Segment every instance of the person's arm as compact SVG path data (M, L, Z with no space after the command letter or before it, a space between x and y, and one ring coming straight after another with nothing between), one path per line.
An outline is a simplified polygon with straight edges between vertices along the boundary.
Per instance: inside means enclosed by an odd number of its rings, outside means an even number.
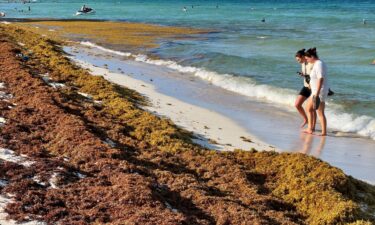
M324 80L325 76L323 69L323 64L320 62L317 66L317 76L318 80L317 81L317 91L316 96L319 96L321 89L321 88L323 85Z
M301 65L301 70L300 74L303 78L306 74L306 64L304 63L302 64Z

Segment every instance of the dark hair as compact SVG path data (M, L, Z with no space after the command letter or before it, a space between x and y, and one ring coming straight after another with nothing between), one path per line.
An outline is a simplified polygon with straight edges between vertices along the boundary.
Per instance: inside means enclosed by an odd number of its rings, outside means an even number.
M305 53L305 57L306 56L310 58L314 58L318 59L318 57L317 52L315 47L313 48L308 49Z
M305 56L305 49L300 49L302 50L297 51L295 55L295 57L301 58Z

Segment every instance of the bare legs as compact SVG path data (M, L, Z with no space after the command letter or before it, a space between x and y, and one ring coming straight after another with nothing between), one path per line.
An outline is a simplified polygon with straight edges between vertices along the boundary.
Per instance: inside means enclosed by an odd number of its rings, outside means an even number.
M315 129L315 125L313 119L315 112L314 108L313 110L312 98L311 96L308 100L307 104L306 109L308 113L308 119L309 117L308 124L308 128L304 130L305 133L312 134Z
M298 111L302 117L303 119L303 123L301 124L301 128L305 126L307 124L308 120L308 118L304 109L303 106L302 106L306 99L306 97L301 95L298 95L295 102L295 106Z
M303 131L306 133L311 134L315 131L316 115L316 113L314 109L313 110L312 98L309 98L306 109L308 113L308 119L309 117L308 124L308 128ZM321 102L319 107L317 111L317 115L318 115L322 130L322 134L321 132L320 136L326 136L327 134L326 127L327 129L327 123L324 111L325 109L325 102ZM312 118L314 118L315 116L315 119Z
M312 131L315 132L316 120L317 116L316 111L313 111L312 123L313 123Z
M306 113L302 105L306 100L308 98L304 97L306 96L298 95L295 102L295 106L298 111L302 117L303 119L303 123L301 124L301 128L302 128L309 122L307 121L312 121L312 131L315 131L316 116L316 112L314 111L313 110L313 115L311 118L309 115L309 107L311 107L312 110L312 104L309 106L309 105L310 100L308 100L306 108L307 114Z
M321 125L322 131L320 135L321 136L326 136L327 134L326 127L327 129L327 124L326 117L324 112L325 108L325 102L321 102L319 107L317 111L318 117L319 115L319 120Z

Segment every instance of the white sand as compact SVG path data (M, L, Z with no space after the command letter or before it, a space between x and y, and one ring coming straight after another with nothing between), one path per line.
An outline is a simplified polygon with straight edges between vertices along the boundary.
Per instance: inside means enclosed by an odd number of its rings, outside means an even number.
M86 175L76 172L74 173L79 179L83 179L86 178Z
M31 179L40 185L45 186L46 186L46 183L41 181L40 178L41 177L35 176Z
M9 94L4 93L6 92L0 91L0 99L6 100L9 99L13 98L13 95Z
M78 94L84 97L89 99L93 99L91 95L86 93L81 92L77 92Z
M0 92L0 99L5 100L9 99L13 97L13 95L9 94L5 93L7 92L1 91ZM4 89L6 88L6 84L1 82L0 83L0 89Z
M17 156L14 151L8 149L2 148L0 146L0 159L4 160L5 161L16 163L24 166L27 167L31 166L34 162L31 161L26 158L27 157L21 156Z
M116 143L110 139L108 138L106 138L105 142L103 143L105 143L112 147L116 147Z
M59 88L63 88L66 87L64 84L56 82L54 82L50 79L48 75L42 75L42 80L50 86L57 89Z
M0 100L4 101L9 102L9 99L13 98L13 95L9 94L5 93L7 92L1 91L0 92ZM2 117L0 117L0 126L2 126L6 123L6 119ZM6 87L5 83L0 82L0 89L5 89ZM12 106L8 106L9 109L13 108Z
M8 183L6 180L0 179L0 187L5 187Z
M133 89L147 97L151 103L151 107L144 107L148 110L161 116L165 116L169 118L176 124L187 130L194 132L198 138L194 141L209 148L221 150L232 150L238 148L248 150L254 148L258 150L276 150L267 144L259 140L249 133L243 128L230 119L211 110L203 108L184 102L172 97L157 92L154 86L126 75L118 73L114 73L104 68L97 67L89 63L72 58L79 65L90 70L93 75L99 75L114 83ZM245 141L241 137L251 140L251 142Z
M51 177L49 181L50 187L53 189L58 189L57 182L58 173L56 172L54 172Z
M3 195L0 195L0 225L44 225L47 223L36 221L31 221L22 223L18 223L14 220L6 220L6 218L8 215L4 210L7 204L12 202L12 199L7 196Z

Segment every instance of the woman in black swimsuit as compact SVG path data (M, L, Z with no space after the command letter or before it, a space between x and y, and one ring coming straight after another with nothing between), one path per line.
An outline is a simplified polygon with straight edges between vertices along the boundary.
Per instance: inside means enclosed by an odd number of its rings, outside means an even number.
M310 97L311 93L310 84L309 86L310 78L309 74L312 68L312 65L309 65L306 60L304 56L305 56L305 49L300 49L295 55L296 61L301 64L301 72L297 73L304 78L304 85L302 89L300 90L299 94L296 99L295 104L295 106L298 111L302 117L303 119L303 123L301 124L301 128L302 128L307 124L308 120L307 114L306 113L303 107L303 103ZM316 113L314 113L314 115L312 119L313 123L314 124L315 124L316 118Z

